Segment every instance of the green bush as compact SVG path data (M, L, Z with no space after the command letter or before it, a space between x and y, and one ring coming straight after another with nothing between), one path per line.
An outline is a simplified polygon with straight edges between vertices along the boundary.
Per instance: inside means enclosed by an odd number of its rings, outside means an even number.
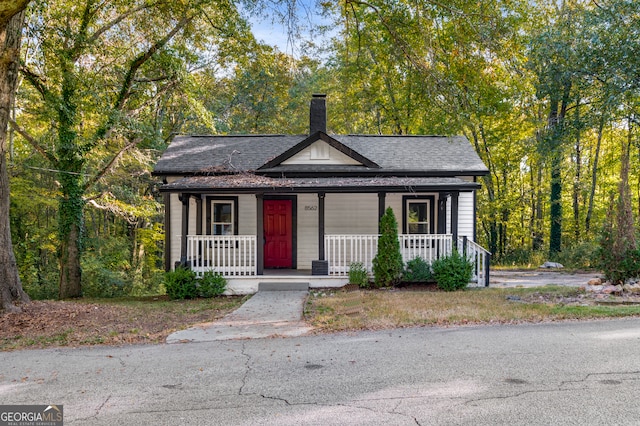
M455 250L450 256L440 258L434 261L432 265L433 275L438 287L445 291L453 291L466 288L472 276L473 268L474 264Z
M627 279L640 277L640 249L627 250L622 256L616 256L613 252L600 249L599 252L599 265L605 276L604 277L614 283L624 283Z
M368 274L366 270L361 262L354 262L350 264L349 275L349 284L357 284L361 288L368 288L370 285Z
M131 283L125 280L120 272L111 270L103 267L95 263L90 263L85 262L85 267L83 270L83 278L82 293L84 297L106 298L121 297L129 294L131 289Z
M429 263L420 257L417 257L408 261L406 264L403 274L403 281L410 282L425 282L431 280L433 276Z
M557 256L556 261L562 264L567 268L574 269L589 269L597 267L598 249L598 244L594 242L581 242L564 248Z
M93 297L118 297L128 295L131 290L133 282L133 271L129 260L130 246L127 237L111 237L102 239L96 238L87 239L87 245L81 261L82 269L82 292L84 296Z
M210 271L206 271L203 275L198 281L197 287L199 296L205 298L209 298L221 295L225 291L227 282L225 278L220 274L216 272Z
M380 221L380 237L378 241L377 253L373 260L374 285L378 288L397 284L401 279L403 267L403 263L397 231L398 227L396 219L392 209L388 207L385 212Z
M634 236L629 235L625 236L618 219L619 213L613 208L616 206L612 196L611 204L600 235L599 242L599 246L597 252L598 268L602 270L606 279L616 283L623 283L628 279L640 276L640 249L637 250ZM632 229L628 231L632 233L636 231Z
M180 299L191 299L197 297L198 291L196 284L196 275L194 271L181 267L179 267L172 271L165 273L165 286L167 294L171 300Z

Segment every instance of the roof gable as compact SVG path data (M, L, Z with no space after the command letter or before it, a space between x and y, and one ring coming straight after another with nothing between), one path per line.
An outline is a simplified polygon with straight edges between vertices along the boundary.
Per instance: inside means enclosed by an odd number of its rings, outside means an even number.
M379 165L332 137L323 132L318 131L302 141L266 163L257 170L269 169L283 165L287 166L294 165L310 165L361 166L369 168L380 168Z

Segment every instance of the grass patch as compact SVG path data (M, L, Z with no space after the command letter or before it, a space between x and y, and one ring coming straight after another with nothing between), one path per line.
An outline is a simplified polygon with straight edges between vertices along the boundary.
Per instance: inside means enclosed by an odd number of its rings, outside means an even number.
M549 286L540 288L476 289L454 292L381 290L375 291L360 291L360 305L358 310L353 309L353 294L337 291L313 292L309 300L306 311L306 320L318 330L324 332L370 329L383 329L423 325L444 325L538 322L545 321L635 316L640 315L640 305L604 306L590 304L580 298L581 292L575 288Z
M95 345L99 344L114 345L137 343L162 343L171 332L187 328L195 324L215 321L240 306L249 297L225 296L203 299L198 299L171 301L165 296L158 297L101 299L82 299L75 301L36 301L22 305L23 313L0 313L0 351L49 347Z

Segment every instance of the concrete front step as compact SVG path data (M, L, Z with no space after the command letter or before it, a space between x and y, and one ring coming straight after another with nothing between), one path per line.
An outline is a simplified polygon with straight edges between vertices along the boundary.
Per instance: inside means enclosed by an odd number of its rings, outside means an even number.
M274 281L272 282L260 282L258 285L258 291L308 291L309 287L309 282L284 282Z

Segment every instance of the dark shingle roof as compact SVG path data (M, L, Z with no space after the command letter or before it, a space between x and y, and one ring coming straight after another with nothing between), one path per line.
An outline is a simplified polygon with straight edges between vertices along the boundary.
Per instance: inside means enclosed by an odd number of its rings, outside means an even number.
M467 139L461 136L448 137L442 136L392 136L360 135L330 135L337 141L380 166L379 170L355 166L323 166L312 169L308 166L299 167L299 171L334 171L338 173L357 170L372 174L388 173L402 175L417 173L424 176L448 174L453 175L482 175L488 173L487 169ZM154 175L185 175L221 172L253 171L309 138L304 135L188 136L179 135L175 137L156 165ZM262 172L295 172L296 166L275 166Z
M376 176L368 177L294 178L274 178L246 173L212 176L189 176L163 186L162 191L200 192L204 190L214 189L218 192L230 191L236 193L245 190L251 192L256 190L281 192L289 189L298 192L314 192L318 190L327 191L335 190L341 192L352 190L356 192L376 192L383 188L387 190L393 189L405 192L430 190L477 189L479 184L452 177L397 177L393 176L385 177Z

